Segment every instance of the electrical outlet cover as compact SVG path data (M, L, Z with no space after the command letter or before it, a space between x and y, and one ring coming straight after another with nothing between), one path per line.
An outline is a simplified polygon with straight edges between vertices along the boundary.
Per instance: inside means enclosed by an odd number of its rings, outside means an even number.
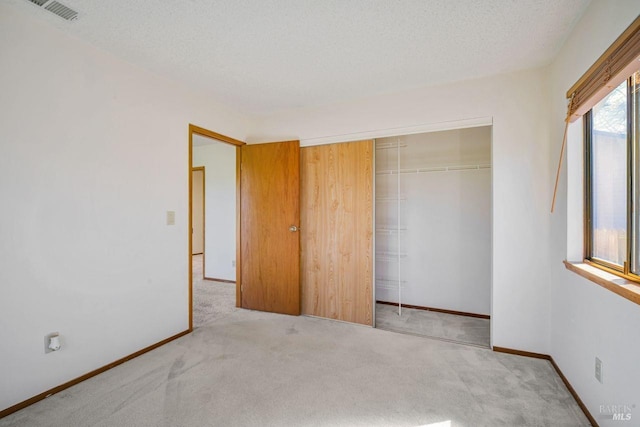
M602 362L597 356L595 359L595 376L597 380L601 383L603 382L602 379Z
M44 336L44 350L45 354L55 351L50 348L49 349L50 339L55 336L59 336L59 333L57 332L53 332Z

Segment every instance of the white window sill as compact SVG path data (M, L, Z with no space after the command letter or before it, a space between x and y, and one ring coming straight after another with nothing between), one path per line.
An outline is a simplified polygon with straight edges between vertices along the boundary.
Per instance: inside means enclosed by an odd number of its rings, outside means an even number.
M640 305L640 284L615 275L585 263L581 262L570 262L565 260L564 263L567 269L605 288L635 303Z

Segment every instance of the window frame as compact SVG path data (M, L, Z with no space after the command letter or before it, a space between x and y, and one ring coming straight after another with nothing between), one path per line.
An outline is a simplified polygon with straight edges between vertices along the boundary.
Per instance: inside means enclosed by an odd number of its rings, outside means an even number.
M634 161L640 161L640 154L634 150L634 140L639 136L634 134L634 96L639 96L634 94L634 73L625 80L627 91L627 118L626 122L627 130L626 146L627 150L626 181L626 191L627 197L626 216L627 220L626 229L626 242L625 259L622 266L613 263L593 256L592 251L593 236L592 215L593 210L592 201L592 160L593 116L593 106L583 115L584 149L584 258L585 263L631 281L640 283L640 274L633 273L631 270L634 242L640 239L640 236L633 236L634 221L633 216L634 196L634 179L638 181L636 185L640 186L640 176L634 177Z
M556 194L560 177L565 146L570 123L582 118L585 122L585 114L614 87L626 80L637 71L640 58L640 16L638 16L566 93L568 104L565 129L559 161L551 209L553 214L556 198ZM631 198L627 201L636 207L639 217L634 224L632 216L627 215L627 234L633 234L632 227L638 228L636 242L627 241L627 262L623 268L612 269L601 263L591 262L586 248L591 244L591 236L587 226L587 203L591 203L586 187L587 163L585 159L586 137L590 129L583 125L582 146L582 184L574 183L576 192L581 186L582 198L582 207L577 207L577 200L571 200L572 208L583 211L581 221L571 225L574 237L580 227L583 237L580 251L573 253L577 256L582 251L581 262L564 261L566 269L640 306L640 276L625 273L630 267L629 262L634 255L639 265L635 266L640 274L640 188L636 188L638 200L636 204ZM632 172L638 175L638 187L640 187L640 124L636 123L637 133L634 143L635 154L639 160L633 161L639 167ZM638 254L632 254L630 249L635 246ZM628 185L627 191L632 195L633 188ZM636 79L636 85L640 87L640 79ZM640 112L635 115L640 123ZM631 174L627 172L627 181L631 178ZM634 106L640 110L640 105ZM627 161L632 161L632 156Z

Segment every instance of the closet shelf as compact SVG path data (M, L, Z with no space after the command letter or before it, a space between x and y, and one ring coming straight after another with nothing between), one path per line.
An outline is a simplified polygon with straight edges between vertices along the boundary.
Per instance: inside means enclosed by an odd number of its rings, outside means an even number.
M375 200L377 201L375 202L390 202L405 201L408 199L404 196L397 197L391 196L376 196Z
M380 283L376 280L376 287L378 288L392 290L398 290L398 286L397 281L393 283ZM405 289L406 289L406 285L401 283L400 288Z
M403 174L415 174L433 172L447 172L462 171L475 170L490 169L492 165L482 164L476 165L459 165L436 167L414 168L409 169L391 170L386 170L376 171L376 175L397 175L398 173Z
M396 233L407 231L407 227L400 227L384 226L382 227L376 227L376 233L389 234L398 234Z
M406 253L402 253L398 254L398 252L376 252L376 259L380 261L385 261L389 262L398 260L398 258L403 259L407 258L407 254Z
M387 278L377 278L376 281L376 283L388 283L397 284L398 282L398 280L397 279ZM405 280L400 280L400 283L405 284L408 282Z
M381 150L399 148L403 148L407 147L407 144L387 143L382 143L380 144L376 144L376 150Z

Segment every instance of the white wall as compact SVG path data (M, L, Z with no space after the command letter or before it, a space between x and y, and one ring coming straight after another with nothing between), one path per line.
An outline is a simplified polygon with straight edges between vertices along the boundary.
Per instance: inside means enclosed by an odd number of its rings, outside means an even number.
M247 123L243 118L167 80L123 62L0 3L0 175L0 261L0 409L4 409L188 328L188 126L189 122L244 140ZM63 349L58 352L44 355L44 335L56 331L61 333ZM167 210L176 211L176 226L166 226Z
M640 419L640 369L638 363L640 356L640 307L633 303L605 289L566 270L561 262L568 254L575 261L576 249L582 246L573 241L567 243L567 236L577 238L574 226L567 230L567 165L565 161L555 213L552 217L550 232L551 304L551 354L596 419L601 405L637 405L632 419ZM549 168L557 164L564 124L563 119L566 112L565 93L640 13L640 3L636 0L594 0L589 7L553 63L551 69L552 146ZM603 385L594 378L595 356L603 361ZM576 194L581 192L580 183L573 175L570 200L576 200ZM574 224L581 221L572 201L569 221ZM580 139L571 138L572 152L581 152ZM581 165L572 163L571 169L580 173ZM581 155L571 157L577 163L581 162ZM571 129L579 134L581 129Z
M222 142L213 142L206 145L194 147L192 165L205 167L205 277L236 281L236 270L234 264L236 257L236 147ZM194 140L201 139L208 139L194 134Z
M552 185L549 146L547 73L543 70L532 70L423 89L322 108L285 112L263 118L249 136L249 141L319 138L338 135L347 140L350 134L375 130L401 128L423 124L440 123L483 117L493 117L492 221L493 227L492 256L492 335L493 345L543 353L549 353L549 258L547 254L549 245L549 211Z
M461 129L376 139L376 225L379 230L376 234L376 253L397 252L399 236L400 251L405 257L400 260L402 285L401 302L405 304L490 315L491 289L491 169L437 171L417 173L387 174L387 170L395 171L398 167L397 149L383 148L400 143L400 169L436 168L440 167L480 165L487 167L491 164L491 127ZM398 257L378 257L376 261L376 300L398 302L398 284L379 279L398 279ZM381 232L380 229L392 228L401 227L400 233ZM400 205L398 211L398 176L400 180Z

